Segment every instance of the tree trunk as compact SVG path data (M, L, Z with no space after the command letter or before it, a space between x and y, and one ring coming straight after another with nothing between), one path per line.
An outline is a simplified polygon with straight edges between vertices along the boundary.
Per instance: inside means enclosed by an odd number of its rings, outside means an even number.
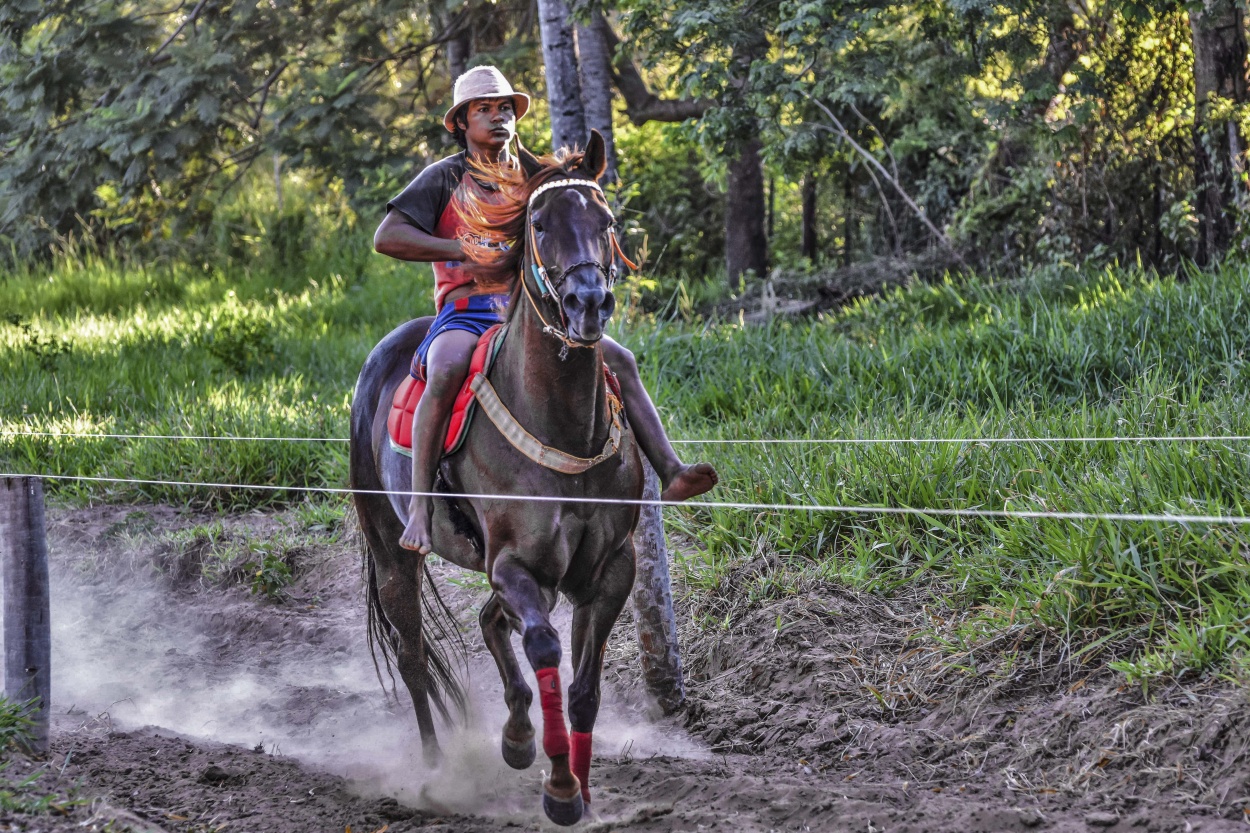
M737 155L730 160L728 167L728 188L725 215L727 277L733 283L747 271L753 271L762 277L767 271L767 236L765 227L766 213L763 170L760 155L760 144L757 133L740 145Z
M801 254L813 264L819 261L817 227L817 179L814 173L810 172L804 175L801 188L802 200L802 225Z
M1195 109L1194 134L1195 183L1198 196L1199 236L1196 260L1203 266L1219 258L1227 248L1232 238L1236 203L1236 179L1242 168L1242 141L1234 122L1225 115L1215 116L1211 112L1223 110L1217 99L1227 99L1232 105L1246 102L1246 64L1247 50L1243 16L1236 0L1203 0L1201 7L1192 9L1189 14L1194 50Z
M589 24L577 24L578 63L580 68L580 87L587 129L597 129L604 138L608 165L600 182L605 185L619 182L617 157L614 144L612 98L612 51L603 29L594 20Z
M466 29L446 42L446 58L449 76L453 82L468 70L468 61L472 56L472 33Z
M590 25L596 28L606 42L609 55L614 56L612 62L612 80L620 92L625 103L627 115L635 125L641 125L649 121L676 122L700 117L712 103L701 99L661 99L650 90L628 51L604 15L600 12L592 17Z
M855 192L853 178L853 165L849 162L845 166L844 187L844 203L843 266L847 267L851 265L854 255L857 220L855 216L856 207L855 202Z
M773 242L775 234L775 225L776 197L775 190L776 186L774 177L770 177L767 181L767 242L770 247Z
M563 0L538 0L538 5L549 109L552 126L553 149L564 147L585 146L587 136L586 121L581 96L576 48L571 18L567 5Z
M640 659L647 688L666 714L674 712L685 699L683 671L672 599L668 552L664 532L661 506L650 504L641 507L639 522L633 536L636 553L637 573L632 595ZM649 462L644 459L643 466L645 474L643 500L658 501L660 497L660 481Z

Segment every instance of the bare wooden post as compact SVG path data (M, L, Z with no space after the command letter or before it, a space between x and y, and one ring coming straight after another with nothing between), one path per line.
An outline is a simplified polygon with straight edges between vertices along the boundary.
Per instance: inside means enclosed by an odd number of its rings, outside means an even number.
M34 722L29 745L30 751L40 756L48 751L51 674L50 596L42 482L37 477L7 477L0 479L0 555L2 559L5 696L12 702L21 703L37 699L37 705L29 716Z
M634 610L643 675L648 689L666 714L674 712L683 702L685 697L683 677L672 598L671 584L661 507L656 505L643 506L634 538L637 571L633 592ZM660 495L659 477L644 457L643 464L645 472L644 500L658 500Z

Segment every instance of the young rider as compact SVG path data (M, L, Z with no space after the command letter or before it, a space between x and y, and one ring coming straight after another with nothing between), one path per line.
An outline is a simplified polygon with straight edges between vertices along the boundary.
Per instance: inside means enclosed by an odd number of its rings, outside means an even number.
M414 367L423 368L426 388L418 404L413 421L413 490L408 523L401 537L400 545L424 554L430 552L432 499L420 493L430 493L455 399L462 386L479 336L499 320L499 313L508 298L497 288L479 286L465 261L460 210L467 190L489 199L486 189L468 172L469 157L495 163L513 161L509 151L517 120L529 110L529 96L515 91L496 67L484 66L469 70L454 83L453 102L443 121L463 150L424 169L387 207L387 213L375 234L375 250L400 260L433 262L437 315L414 360ZM704 493L717 484L717 475L711 464L683 464L669 442L652 401L643 386L632 353L605 335L602 342L605 361L620 381L626 413L641 447L663 482L662 500L679 501Z

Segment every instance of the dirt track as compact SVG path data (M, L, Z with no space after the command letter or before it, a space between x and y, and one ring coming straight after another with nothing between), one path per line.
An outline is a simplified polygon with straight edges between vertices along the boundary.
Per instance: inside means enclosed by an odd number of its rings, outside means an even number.
M734 608L724 631L684 634L692 703L674 719L649 716L630 650L632 624L622 621L610 648L593 778L594 816L576 829L656 831L785 831L1246 830L1250 804L1250 711L1243 689L1193 689L1150 700L1051 657L1044 641L1023 632L1012 649L943 665L938 645L949 620L919 599L879 599L817 586L775 604ZM308 541L292 554L298 576L283 604L260 600L243 589L203 589L185 569L196 542L175 551L132 523L135 507L107 507L71 514L52 512L50 533L54 567L54 751L38 784L91 799L65 817L0 814L0 830L272 831L549 830L537 805L541 763L520 774L504 766L494 748L503 713L498 680L473 628L467 629L475 707L470 729L442 733L447 759L437 773L425 770L410 709L383 696L365 648L357 562L349 544ZM225 535L264 537L290 523L289 517L248 515L229 520ZM164 507L142 507L146 526L165 531L205 520ZM483 593L471 583L446 585L449 599L469 623ZM2 777L11 781L40 765L17 756ZM160 563L165 577L147 578Z

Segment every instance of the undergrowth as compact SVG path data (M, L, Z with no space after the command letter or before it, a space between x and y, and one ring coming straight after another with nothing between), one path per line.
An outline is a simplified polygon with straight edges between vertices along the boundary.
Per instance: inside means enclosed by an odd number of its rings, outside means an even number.
M1110 437L1250 435L1245 398L1250 320L1250 271L1231 265L1174 279L1135 269L1045 272L1005 283L974 278L902 289L817 318L749 325L700 318L688 293L654 313L614 323L616 337L631 347L675 440L714 441L677 447L684 457L715 462L723 479L712 500L813 505L1246 516L1250 444L1237 441L1114 441ZM125 264L97 257L5 277L0 286L9 323L0 323L0 360L10 369L0 393L0 467L7 471L275 486L344 486L347 450L342 442L77 439L77 433L193 434L342 439L346 438L351 386L368 349L403 318L431 313L429 270L388 261L347 240L305 255L298 276L264 265ZM879 514L871 511L735 510L689 507L667 513L668 523L698 543L677 565L695 591L751 601L798 592L816 582L840 582L883 594L920 582L976 615L978 634L1026 621L1066 641L1085 660L1106 662L1136 678L1203 672L1241 674L1250 660L1250 540L1245 525ZM300 502L299 492L65 481L48 484L62 499L161 500L230 509ZM764 553L774 565L744 588L730 581L735 565ZM944 443L794 444L739 442L780 439L948 440ZM262 557L252 564L262 592L269 582Z

